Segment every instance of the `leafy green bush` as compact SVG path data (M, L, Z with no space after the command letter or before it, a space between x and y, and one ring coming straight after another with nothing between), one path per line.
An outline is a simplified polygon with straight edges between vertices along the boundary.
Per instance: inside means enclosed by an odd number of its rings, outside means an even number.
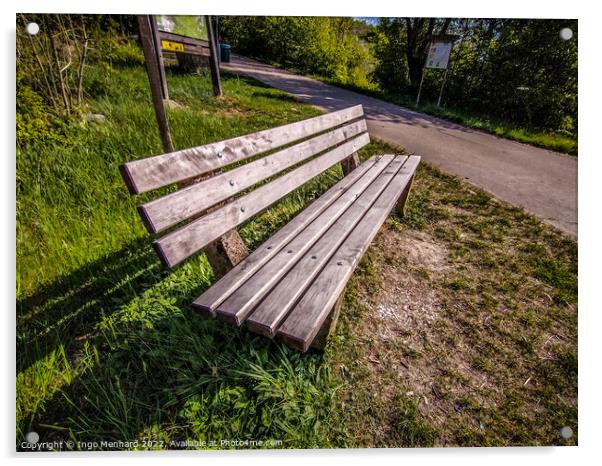
M455 19L447 23L440 18L421 22L411 18L381 18L378 27L369 35L378 62L373 76L383 91L406 96L413 102L416 97L418 83L422 82L422 102L437 101L445 73L439 70L423 69L432 34L439 34L443 25L447 24L445 32L463 37L454 43L443 95L443 105L475 115L489 115L516 127L547 132L556 132L575 139L577 134L577 20L513 19ZM558 31L567 26L576 34L572 40L561 40ZM407 59L410 54L418 58L412 62Z
M369 85L368 75L372 60L368 49L352 31L357 22L352 18L310 17L239 17L225 17L220 24L220 31L223 38L241 53L275 62L283 66L298 69L306 73L318 75L342 84Z
M131 66L144 65L144 56L142 50L134 41L122 38L118 41L114 41L113 47L108 52L106 57L107 61L117 65L129 65Z
M93 38L93 44L94 50L91 56L91 61L99 63L107 63L112 65L131 66L140 66L144 65L144 56L140 47L136 42L129 38L121 36L117 34L100 34Z
M86 17L91 43L89 61L95 63L106 63L111 65L132 66L140 66L144 64L144 57L141 48L137 42L133 40L131 34L137 30L135 16L103 15L91 15Z
M23 80L21 76L17 74L16 105L16 133L17 145L21 147L31 144L52 140L58 141L64 139L64 134L62 134L60 122L48 112L43 98L28 85Z

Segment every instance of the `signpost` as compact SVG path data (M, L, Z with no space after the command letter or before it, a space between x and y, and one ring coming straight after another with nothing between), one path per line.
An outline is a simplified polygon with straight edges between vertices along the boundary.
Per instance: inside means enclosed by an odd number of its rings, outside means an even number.
M155 17L151 15L141 15L137 17L141 45L143 50L152 99L165 153L174 151L165 106L169 99L168 89L165 74L162 50L174 52L178 55L197 57L208 57L210 65L214 96L221 96L222 92L219 69L217 41L212 29L211 18L207 16L204 17L205 23L208 33L208 41L193 38L170 32L159 30Z
M420 99L425 71L427 68L436 69L444 69L445 71L437 102L437 106L440 106L444 86L447 78L449 61L453 44L458 37L454 35L441 35L437 36L433 36L431 40L427 57L423 71L415 105L418 106Z
M175 52L180 66L184 69L194 70L201 64L210 66L214 95L221 96L222 92L219 68L219 52L216 36L213 29L212 16L196 16L197 31L190 31L190 27L186 28L178 27L179 23L177 17L161 16L159 20L157 36L157 42L159 51ZM204 32L201 27L201 20L204 25ZM191 35L184 35L179 32L184 32ZM157 21L154 26L157 27Z
M171 137L165 109L164 92L161 75L163 68L159 62L157 50L155 44L155 37L152 26L154 19L152 15L140 15L138 18L138 23L140 38L144 55L151 91L152 98L163 146L165 152L173 152L173 145Z
M208 40L194 38L171 32L159 29L158 34L160 42L160 45L163 51L172 52L188 55L206 57L208 61L210 54L210 46Z
M160 38L156 20L155 16L149 16L149 21L150 23L153 41L153 46L157 59L157 63L159 72L159 76L161 84L162 95L164 101L169 101L169 96L167 82L166 78L165 73L164 63Z
M447 69L448 65L453 42L451 41L435 40L434 38L430 45L426 63L426 68L441 69Z
M214 95L217 97L222 95L222 91L219 67L219 52L217 43L217 39L213 31L212 16L205 16L206 27L208 32L208 36L210 49L210 65L213 88Z

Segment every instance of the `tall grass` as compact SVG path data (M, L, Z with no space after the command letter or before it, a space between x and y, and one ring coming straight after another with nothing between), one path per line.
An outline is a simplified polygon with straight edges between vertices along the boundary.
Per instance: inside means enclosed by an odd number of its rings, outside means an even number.
M143 68L111 69L92 68L88 89L91 111L106 115L107 123L84 123L73 127L68 144L19 147L17 167L17 251L18 339L17 418L18 442L28 430L35 430L45 438L70 438L76 440L190 439L228 439L276 441L263 446L327 446L319 421L329 413L335 386L319 355L302 356L282 346L204 319L190 310L189 303L213 282L211 269L202 254L172 272L161 268L135 210L136 201L129 196L118 173L118 165L125 161L162 152ZM214 99L208 76L169 76L171 98L181 105L168 113L175 143L178 149L211 142L317 115L317 110L299 103L280 92L243 79L224 76L225 99ZM243 236L251 246L264 239L342 175L336 168L299 190L243 228Z

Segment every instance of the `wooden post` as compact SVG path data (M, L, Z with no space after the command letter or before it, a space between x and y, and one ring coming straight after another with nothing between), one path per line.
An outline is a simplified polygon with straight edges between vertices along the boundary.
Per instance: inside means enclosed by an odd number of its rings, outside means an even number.
M203 249L213 270L215 278L219 278L227 273L231 269L249 255L248 249L237 230L233 229L226 233Z
M156 21L155 17L149 14L149 21L151 29L153 36L153 42L157 59L158 68L161 85L163 100L167 101L169 100L169 96L166 78L163 58L162 51L162 46Z
M360 162L359 156L357 152L355 152L346 158L341 161L341 165L344 176L346 176L353 170L359 166Z
M329 336L336 327L336 326L344 300L345 292L346 287L341 293L329 315L318 332L318 333L310 345L311 348L322 350L325 348Z
M440 90L439 97L438 96L437 106L440 107L442 97L444 86L445 85L448 73L449 65L448 66L445 70L445 71L442 83Z
M159 75L159 71L150 20L148 15L139 15L138 18L139 33L145 59L146 67L150 85L152 98L159 129L165 152L172 152L174 151L168 124L163 97L163 93L161 89L161 83Z
M204 252L213 271L215 278L220 278L250 254L244 242L236 228L234 228L221 236L204 248ZM212 177L218 172L213 171L212 172L188 179L177 183L178 189L182 189L186 187ZM219 208L230 200L226 200L215 205L203 212L190 218L194 219Z
M219 51L217 49L217 41L213 29L212 21L210 16L205 16L206 27L207 27L210 50L210 64L211 74L213 86L213 91L215 96L222 96L222 90L220 76L218 56Z
M423 70L419 87L416 100L415 106L418 107L420 100L423 83L424 79L425 71L427 69L423 68Z
M346 176L352 171L360 165L360 159L357 151L352 153L352 154L345 158L340 162L344 177ZM354 143L353 148L355 151L356 147Z
M405 208L408 196L412 186L415 174L413 175L404 189L399 198L395 207L395 209L399 215L403 217L405 214Z

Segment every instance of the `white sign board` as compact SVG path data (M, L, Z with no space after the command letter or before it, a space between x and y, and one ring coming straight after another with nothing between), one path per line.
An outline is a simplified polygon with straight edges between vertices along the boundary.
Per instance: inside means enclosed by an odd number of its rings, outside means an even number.
M448 65L453 42L449 41L435 41L431 43L426 63L426 68L442 69L446 69Z

